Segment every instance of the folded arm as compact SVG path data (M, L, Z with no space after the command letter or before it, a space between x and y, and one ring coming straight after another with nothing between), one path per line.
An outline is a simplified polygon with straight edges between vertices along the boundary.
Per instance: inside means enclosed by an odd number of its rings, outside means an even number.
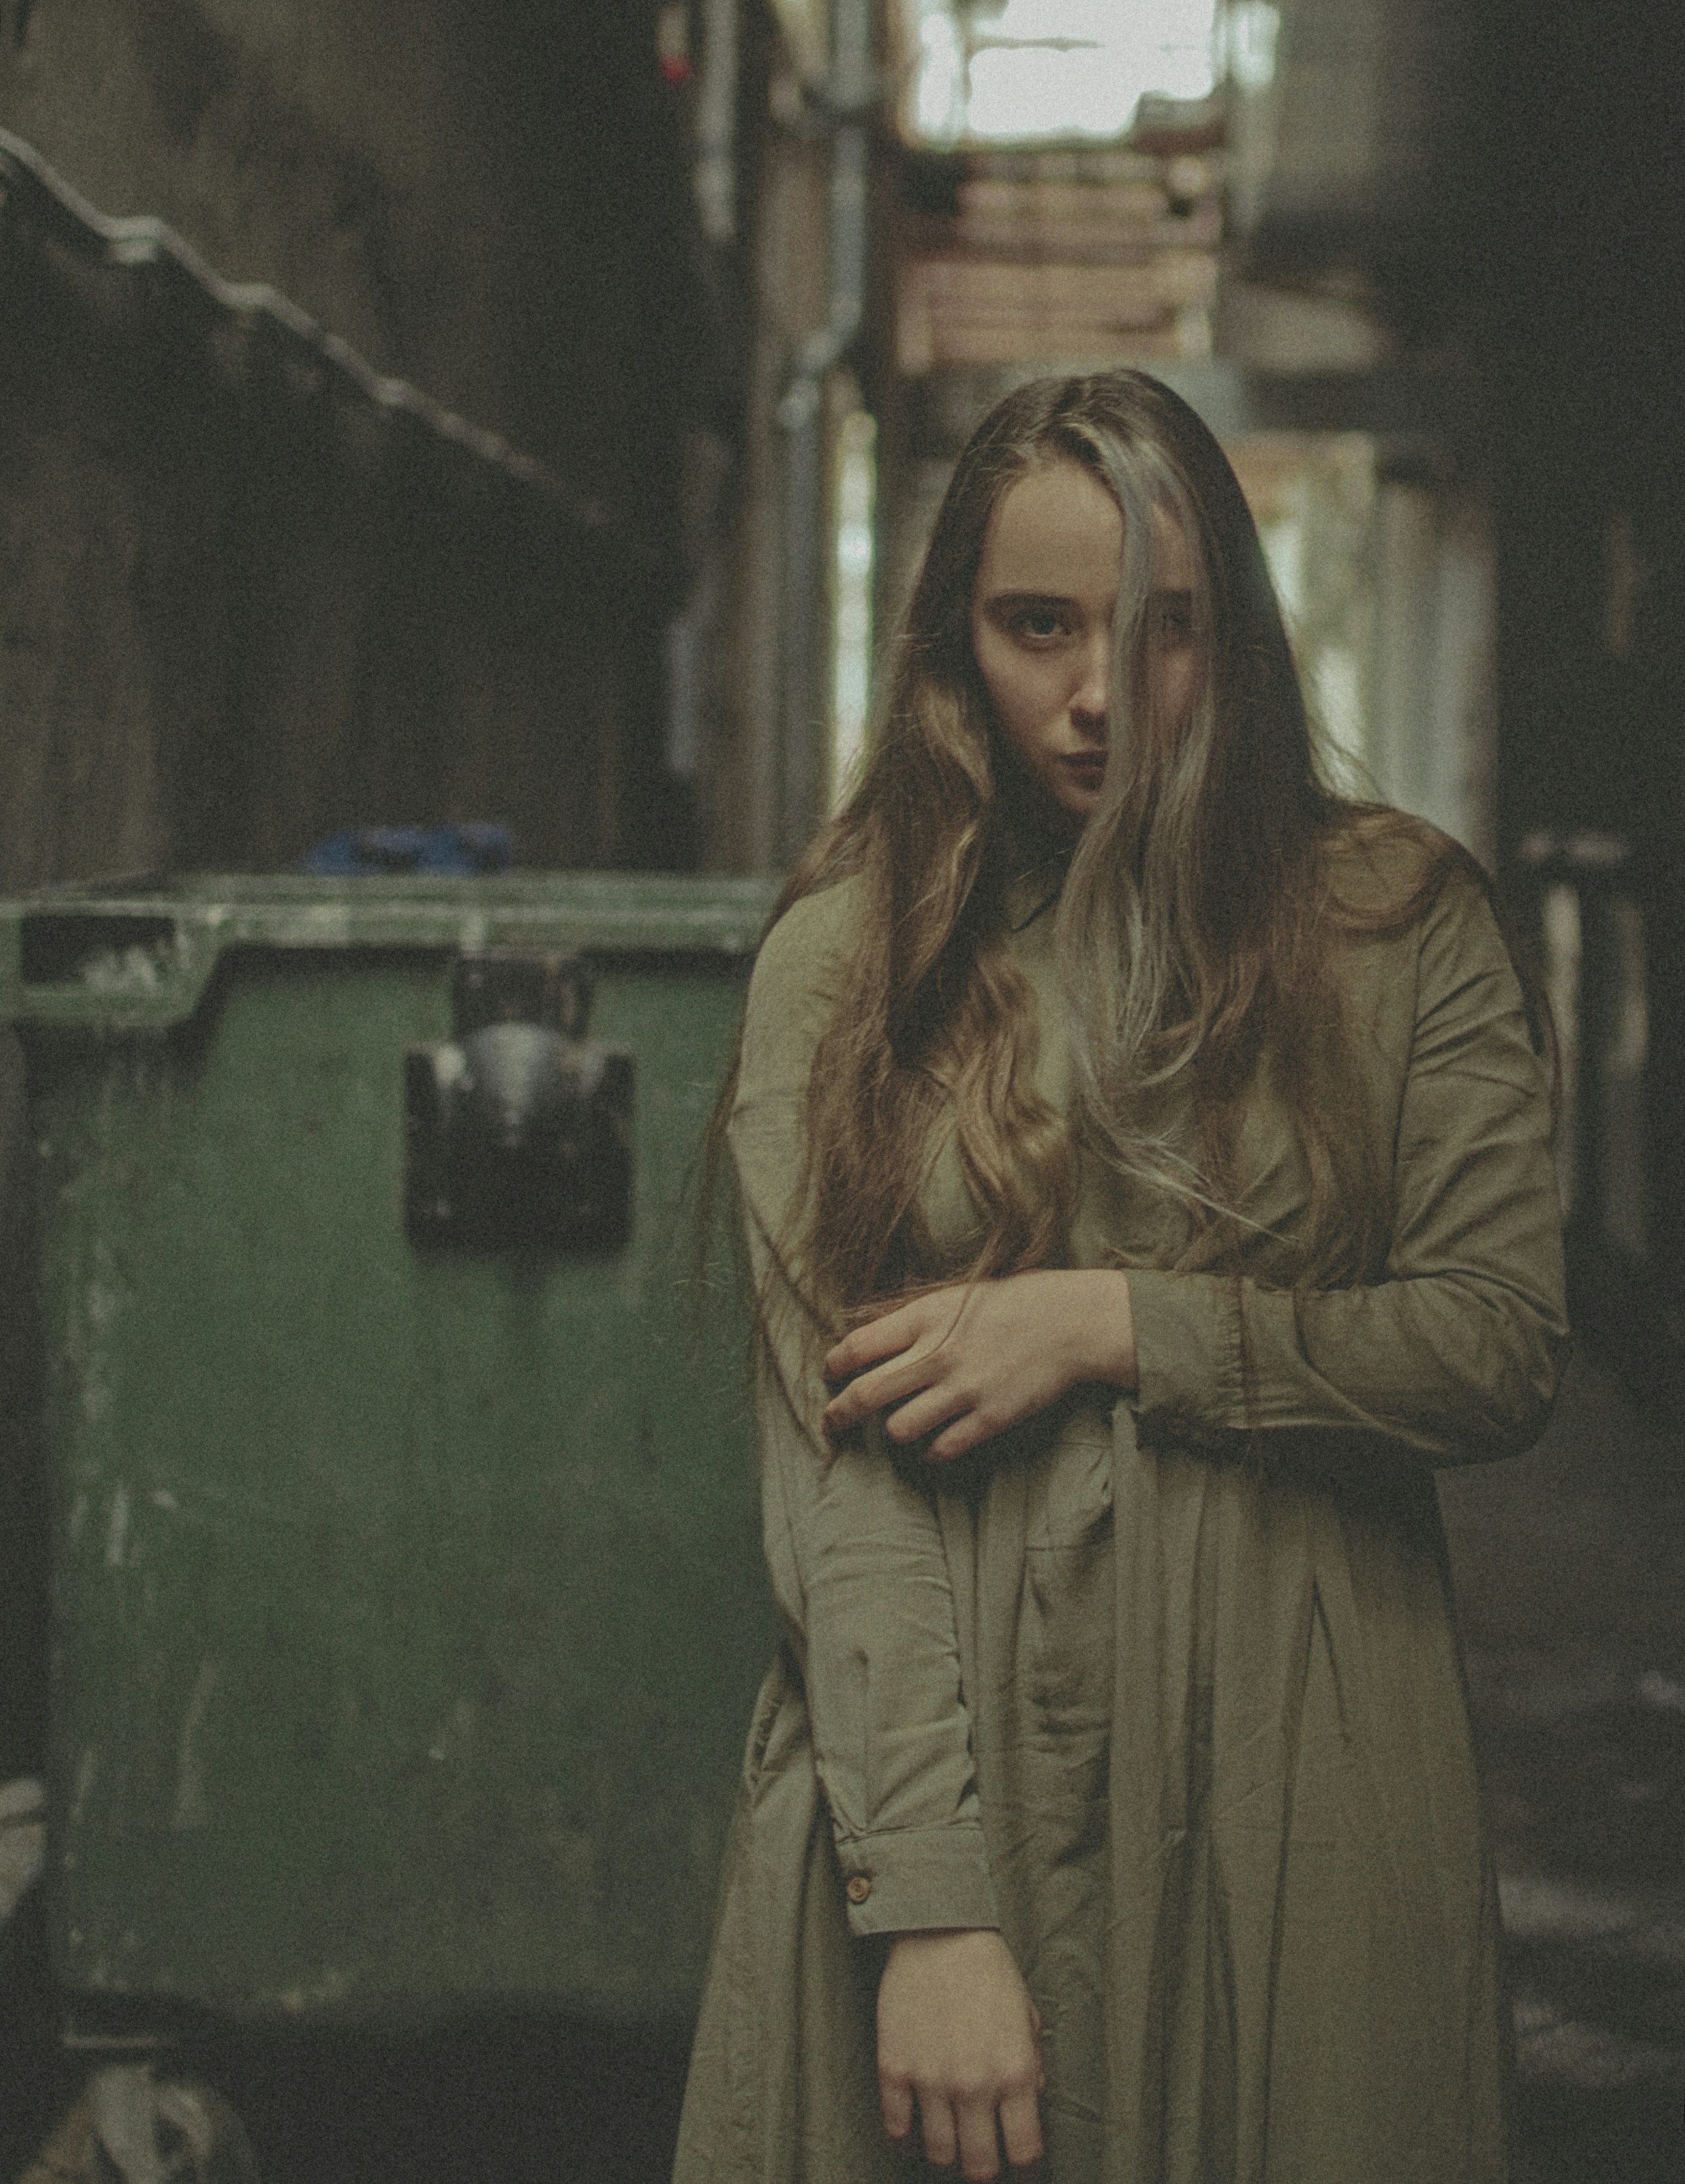
M998 1917L981 1826L948 1564L933 1498L893 1464L875 1426L826 1440L820 1421L827 1395L820 1365L825 1346L808 1307L793 1218L803 1173L803 1117L808 1070L827 1013L840 939L835 905L824 895L799 904L768 939L752 982L731 1136L764 1318L759 1407L765 1545L775 1592L804 1667L817 1769L829 1808L854 1930L862 1934L997 1925Z
M1490 911L1471 882L1454 881L1421 928L1414 1029L1395 1133L1395 1230L1384 1280L1338 1290L1294 1290L1232 1276L1158 1270L1045 1270L933 1293L857 1329L829 1352L825 1369L841 1386L824 1413L828 1429L842 1433L876 1412L898 1442L931 1435L926 1454L938 1462L963 1454L1089 1380L1133 1392L1143 1440L1197 1443L1271 1431L1311 1443L1331 1434L1384 1440L1443 1462L1515 1453L1535 1440L1549 1412L1565 1339L1560 1227L1544 1073L1531 1045L1517 983Z
M1393 1240L1382 1281L1308 1293L1215 1275L1145 1271L1129 1275L1138 1357L1137 1415L1144 1441L1249 1432L1377 1436L1441 1462L1503 1457L1530 1446L1547 1419L1566 1340L1560 1216L1545 1074L1530 1041L1518 984L1490 910L1472 882L1454 879L1421 927L1414 1031L1395 1136Z

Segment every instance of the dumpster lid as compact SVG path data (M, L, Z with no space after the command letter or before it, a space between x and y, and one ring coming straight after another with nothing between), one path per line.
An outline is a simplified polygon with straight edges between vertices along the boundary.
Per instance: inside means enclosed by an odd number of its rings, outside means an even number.
M517 872L463 878L414 876L194 875L55 887L0 902L0 1019L24 1024L163 1029L192 1017L223 953L233 949L331 950L527 947L598 955L698 954L730 959L753 954L777 895L776 878L582 872Z

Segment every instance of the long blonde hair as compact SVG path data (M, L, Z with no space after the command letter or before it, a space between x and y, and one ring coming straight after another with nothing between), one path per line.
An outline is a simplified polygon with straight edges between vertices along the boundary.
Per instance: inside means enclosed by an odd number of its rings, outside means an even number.
M1234 1202L1233 1156L1241 1099L1267 1043L1313 1181L1304 1259L1306 1279L1352 1279L1382 1254L1393 1209L1370 1133L1354 1116L1332 953L1353 926L1405 925L1422 911L1460 853L1420 854L1412 878L1379 916L1330 900L1324 844L1336 830L1409 826L1333 794L1320 770L1282 620L1252 519L1227 459L1192 409L1146 374L1121 371L1030 382L996 406L959 457L908 608L878 732L861 783L789 879L779 908L848 876L859 904L839 1000L810 1073L802 1256L826 1318L853 1318L936 1279L1004 1274L1054 1259L1072 1207L1075 1137L1124 1176L1169 1195L1187 1214L1182 1265L1238 1265L1248 1225ZM1033 999L1008 946L1005 891L1026 858L1022 818L999 792L1010 771L972 653L971 606L988 521L1008 488L1037 464L1079 463L1118 503L1124 526L1105 790L1072 855L1058 911L1076 1095L1068 1124L1036 1089ZM1194 558L1198 697L1176 720L1159 715L1144 666L1159 510L1179 527ZM920 1219L920 1194L941 1127L948 1126L981 1223L963 1267L949 1263Z

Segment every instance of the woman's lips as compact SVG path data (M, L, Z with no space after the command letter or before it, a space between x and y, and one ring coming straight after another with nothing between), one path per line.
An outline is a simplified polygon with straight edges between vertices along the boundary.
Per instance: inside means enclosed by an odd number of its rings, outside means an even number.
M1064 767L1085 782L1091 782L1097 785L1104 777L1106 764L1106 754L1103 751L1064 755L1060 761Z

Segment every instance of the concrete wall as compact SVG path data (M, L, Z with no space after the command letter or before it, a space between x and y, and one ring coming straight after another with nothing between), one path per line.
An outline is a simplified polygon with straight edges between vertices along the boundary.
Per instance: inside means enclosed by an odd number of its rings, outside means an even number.
M1685 13L1626 0L1592 11L1567 0L1493 8L1484 42L1482 223L1470 331L1488 375L1499 555L1499 805L1503 847L1555 846L1548 864L1582 891L1588 922L1600 897L1637 917L1632 950L1584 932L1581 1195L1575 1225L1576 1306L1582 1335L1620 1361L1629 1388L1661 1387L1685 1415L1685 415L1678 401L1679 358L1685 350L1685 289L1677 272L1685 219L1685 170L1677 155L1677 86L1685 70ZM1648 1256L1635 1262L1627 1250L1633 1196L1647 1203ZM1619 1182L1607 1171L1632 1120L1637 1173ZM1628 1006L1621 958L1639 959Z
M658 862L671 850L660 758L659 632L673 593L677 454L690 416L718 406L717 343L695 267L682 110L655 67L652 6L548 0L7 0L0 7L0 125L28 141L103 214L160 215L226 277L271 283L370 361L525 448L649 547L626 562L540 506L263 357L128 277L82 276L14 218L0 243L0 298L9 331L0 368L0 887L158 865L285 864L320 833L357 821L504 816L530 862Z
M1380 285L1391 312L1409 320L1427 304L1444 268L1444 253L1469 165L1467 87L1476 24L1492 13L1493 0L1280 0L1273 80L1258 79L1237 101L1232 125L1232 234L1256 269L1304 279L1328 273Z

